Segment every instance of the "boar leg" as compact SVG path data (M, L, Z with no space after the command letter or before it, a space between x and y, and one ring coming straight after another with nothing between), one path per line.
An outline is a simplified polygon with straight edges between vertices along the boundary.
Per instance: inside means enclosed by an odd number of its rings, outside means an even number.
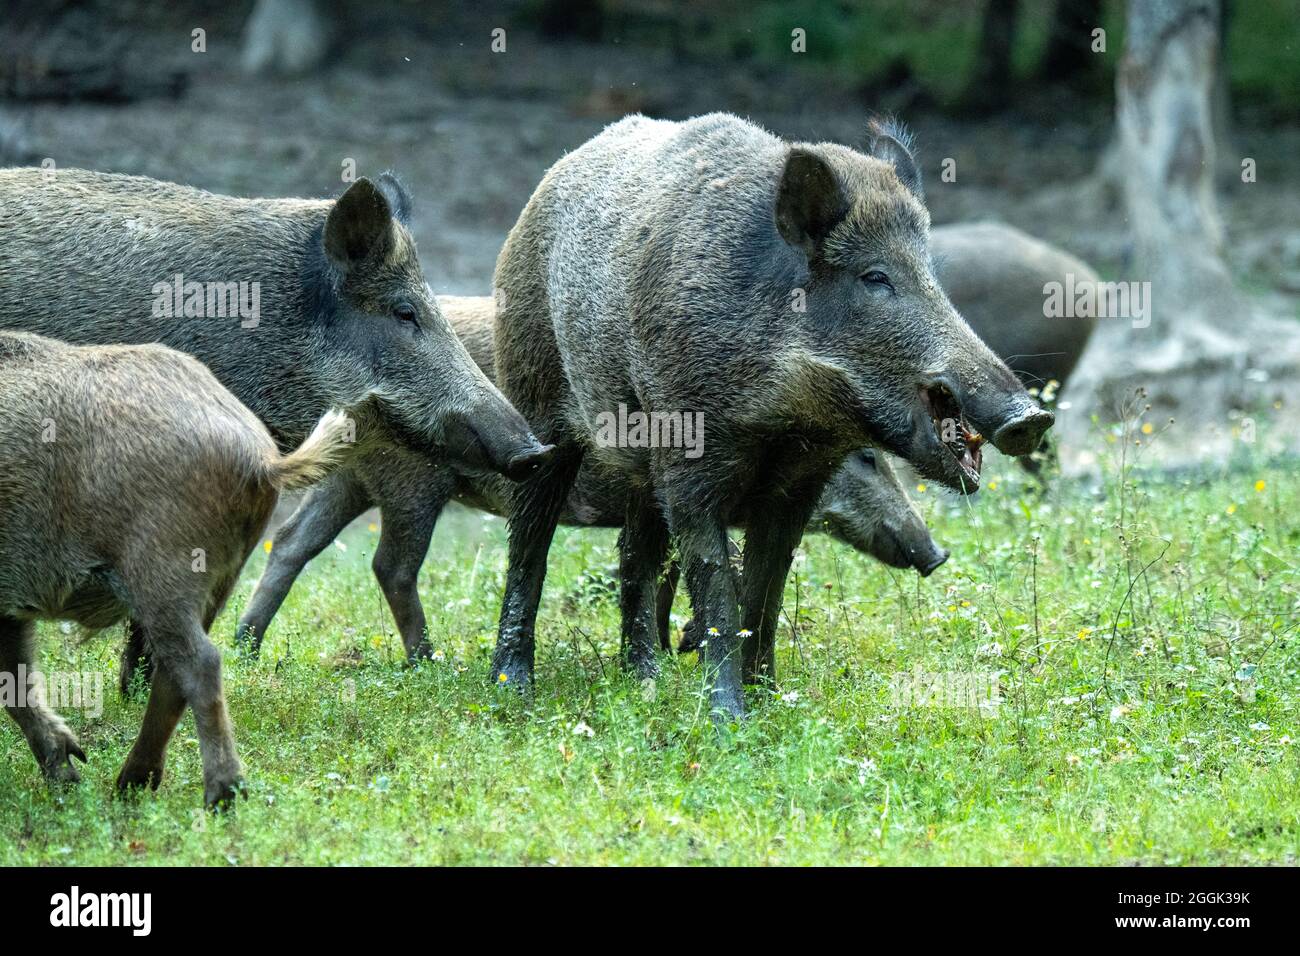
M433 654L426 630L426 619L417 588L418 573L428 552L435 525L454 488L454 477L448 469L441 469L428 487L412 486L404 481L387 481L387 477L402 478L400 471L374 476L381 513L381 538L373 560L373 570L393 614L409 661L428 659Z
M29 677L35 669L34 624L0 615L0 673L8 674L14 683L15 699L12 706L6 705L6 709L21 729L45 777L51 782L76 783L81 779L70 757L76 757L84 763L86 758L75 737L63 721L46 703L43 684L26 680L19 686L19 667Z
M816 503L818 494L792 496L779 502L770 502L755 509L755 513L764 516L762 520L752 521L746 531L741 581L743 629L748 632L744 639L743 667L745 683L750 684L775 680L775 639L785 584L793 557L812 509L795 504L800 501Z
M222 685L221 654L208 638L196 617L173 614L146 614L140 616L149 636L157 667L167 670L194 713L203 765L205 804L210 807L228 806L243 787L242 770L237 754Z
M675 535L691 599L693 616L701 638L705 670L711 685L711 705L714 712L726 716L740 717L745 713L741 683L741 648L738 636L739 615L736 582L730 570L727 530L724 522L697 507L674 507L670 513L670 522Z
M178 684L165 668L153 668L151 691L139 735L116 781L118 791L147 787L156 791L163 778L166 748L185 707L186 700Z
M533 674L535 621L546 571L547 556L556 526L582 461L583 449L571 444L557 447L551 459L530 478L516 486L511 507L507 580L490 678L493 682L529 690Z
M660 647L665 651L672 651L670 617L680 573L680 564L674 559L663 571L656 600L656 621Z
M123 698L129 697L136 676L142 674L146 680L151 681L154 672L152 659L149 655L144 637L143 628L132 619L128 624L127 640L121 655L119 674L119 692Z
M357 482L344 473L337 473L309 491L298 508L276 532L267 565L237 626L236 643L254 656L258 654L267 629L303 568L337 537L348 524L368 508L372 502L368 492Z
M667 528L651 494L632 493L629 498L624 526L619 538L620 558L620 602L622 625L622 648L624 665L640 679L653 678L658 674L655 646L658 629L656 606L657 579L668 550Z

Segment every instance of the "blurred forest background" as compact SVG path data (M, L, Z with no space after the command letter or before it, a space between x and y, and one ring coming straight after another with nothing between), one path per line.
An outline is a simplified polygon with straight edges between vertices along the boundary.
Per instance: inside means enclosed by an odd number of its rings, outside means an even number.
M147 175L238 195L335 196L350 165L358 175L394 169L417 197L415 231L429 279L438 293L487 294L500 243L547 167L607 124L631 112L675 119L722 109L748 117L785 137L859 143L871 111L894 112L915 130L934 223L1000 219L1089 260L1107 278L1145 274L1123 190L1135 158L1117 142L1117 85L1134 10L1168 6L1158 0L911 0L776 2L633 0L524 0L470 4L408 0L262 0L215 5L190 2L13 0L0 33L0 164L41 163ZM1243 309L1294 323L1300 294L1300 0L1205 0L1218 23L1211 94L1217 160L1210 172L1223 228L1213 243L1237 295L1202 324L1238 327ZM1115 377L1125 387L1179 369L1212 367L1225 385L1208 397L1171 384L1163 413L1198 416L1226 436L1244 403L1272 404L1298 362L1271 354L1278 327L1269 325L1248 349L1204 338ZM1256 179L1243 181L1243 157L1255 163ZM1165 301L1201 301L1200 291ZM949 159L956 178L939 177Z

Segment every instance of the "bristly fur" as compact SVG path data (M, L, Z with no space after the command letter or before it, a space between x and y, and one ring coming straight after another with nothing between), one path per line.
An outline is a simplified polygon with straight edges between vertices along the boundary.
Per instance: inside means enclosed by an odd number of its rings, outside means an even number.
M893 114L882 113L872 115L867 121L868 152L871 152L875 140L883 134L896 140L906 151L914 156L917 154L914 135L908 127Z
M347 419L338 411L327 414L301 449L282 457L265 425L194 358L159 344L77 346L25 333L0 332L0 671L34 663L34 621L67 619L93 631L129 617L156 661L155 693L194 708L202 752L207 803L227 802L240 787L241 771L222 691L220 655L205 633L226 601L251 550L260 539L283 487L294 487L324 474L341 459ZM12 711L47 776L64 781L78 778L68 758L82 753L70 730L42 700ZM139 740L119 778L119 787L158 783L166 744L180 712L151 702Z

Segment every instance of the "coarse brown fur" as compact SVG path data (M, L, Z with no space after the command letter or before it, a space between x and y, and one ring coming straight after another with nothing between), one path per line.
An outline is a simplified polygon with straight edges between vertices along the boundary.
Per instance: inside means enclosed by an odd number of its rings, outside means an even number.
M117 781L119 788L160 784L167 741L186 703L195 713L203 761L206 803L229 802L241 785L241 771L222 690L220 654L205 634L225 602L251 549L260 538L281 490L304 487L341 461L350 429L342 413L328 412L297 451L282 456L266 427L197 360L161 345L79 347L28 334L0 332L0 671L15 675L20 664L33 668L35 620L69 620L100 629L128 617L137 624L156 663L152 693L141 734ZM64 722L37 696L11 709L45 774L53 780L76 781L70 756L86 759Z

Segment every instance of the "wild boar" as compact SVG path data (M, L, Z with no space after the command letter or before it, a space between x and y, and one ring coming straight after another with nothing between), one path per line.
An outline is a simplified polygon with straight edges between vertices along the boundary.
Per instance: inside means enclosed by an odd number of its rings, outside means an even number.
M300 445L328 407L357 407L358 428L375 421L391 439L446 460L521 476L547 454L527 425L467 355L429 294L409 230L410 197L392 175L357 180L336 201L231 198L152 179L67 169L55 172L17 168L0 170L0 328L32 332L79 344L161 343L195 356L265 424L282 451ZM429 653L427 644L407 647L413 656Z
M497 383L555 452L511 498L509 568L492 671L493 682L528 689L532 681L535 623L550 541L584 459L630 488L619 562L623 605L641 610L623 619L624 660L640 676L656 673L654 591L671 534L679 550L695 618L711 637L703 649L715 714L743 714L742 683L773 676L775 624L791 556L827 480L851 450L873 443L907 459L924 474L964 492L977 489L983 435L1006 455L1030 453L1053 420L958 316L933 275L920 175L905 134L891 124L873 123L866 153L835 144L787 143L736 116L714 114L678 123L629 116L552 165L513 227L497 261ZM691 416L707 431L701 454L672 440L646 446L603 430L615 408L653 416ZM748 516L741 593L727 567L727 528L738 512Z
M238 627L237 641L256 653L274 616L303 568L363 511L378 504L383 514L380 542L372 565L406 645L423 636L426 621L415 584L436 522L448 499L500 516L508 513L512 483L495 475L461 473L399 447L374 446L357 450L347 463L310 492L289 520L276 532L268 564ZM902 489L883 455L865 448L852 454L826 489L808 530L824 531L894 567L912 567L927 576L949 556L935 544L926 525ZM436 301L461 341L489 378L493 376L495 306L492 297L441 296ZM575 483L560 520L567 525L620 528L626 508L619 488L584 469ZM672 590L659 602L660 640L666 647Z
M227 804L241 787L242 774L222 687L221 655L206 635L274 508L280 491L303 487L324 475L344 454L351 426L343 413L328 412L297 451L282 456L265 426L195 359L160 345L75 347L31 334L0 332L0 671L14 679L35 669L34 621L69 620L95 630L131 616L155 662L151 694L139 737L116 781L119 789L161 783L167 743L187 703L194 712L203 765L206 804ZM23 731L47 779L74 782L79 778L70 758L86 759L73 734L46 702L38 684L6 708Z

